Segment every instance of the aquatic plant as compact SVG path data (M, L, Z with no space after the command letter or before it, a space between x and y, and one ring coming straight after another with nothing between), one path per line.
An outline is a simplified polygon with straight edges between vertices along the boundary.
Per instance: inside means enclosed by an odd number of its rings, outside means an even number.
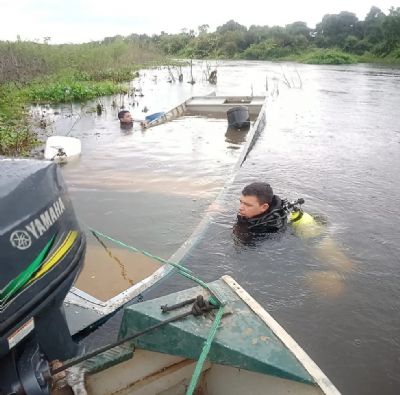
M52 102L50 103L85 101L91 99L101 96L111 95L117 93L127 93L127 88L109 81L101 82L80 81L72 82L65 81L67 82L56 82L44 84L33 84L25 89L27 99L31 102L35 103Z
M338 49L316 49L311 52L307 53L301 57L301 61L305 63L312 64L332 64L330 65L349 64L356 63L357 59L355 56L348 54Z
M24 156L29 154L29 150L37 144L39 144L35 134L30 131L26 125L6 125L2 124L2 120L0 118L0 155L11 156Z
M27 116L25 108L23 104L23 99L15 91L7 94L7 90L11 88L2 86L0 90L0 155L13 156L17 155L22 156L27 155L30 149L35 146L38 142L36 135L33 131L31 131L27 122ZM10 103L7 99L11 97L12 99Z

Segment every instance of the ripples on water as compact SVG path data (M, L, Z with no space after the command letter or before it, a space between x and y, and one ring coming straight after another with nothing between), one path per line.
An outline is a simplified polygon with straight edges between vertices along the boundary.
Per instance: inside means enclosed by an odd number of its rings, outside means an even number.
M217 94L264 94L266 76L272 95L268 109L267 126L224 198L224 211L216 214L200 242L184 260L185 264L206 279L214 279L222 274L230 274L264 306L268 309L310 355L344 394L398 394L400 390L399 357L400 298L398 225L396 220L400 217L398 176L400 169L400 125L398 113L400 102L400 70L359 66L332 66L282 65L263 62L221 62L218 68ZM167 254L187 236L217 192L226 170L234 160L233 151L221 146L226 155L221 177L213 174L218 160L205 144L206 134L197 135L202 139L184 136L208 158L194 182L192 168L184 175L174 171L174 133L168 134L168 127L159 131L165 135L159 149L151 136L158 128L142 137L139 130L131 141L120 135L113 120L107 120L104 139L91 136L90 149L93 160L82 157L81 169L65 170L79 211L92 206L93 213L87 216L99 226L105 224L98 214L105 205L102 192L90 193L83 187L93 188L93 183L112 185L112 190L125 190L117 194L109 192L118 208L111 209L111 234L138 242L141 247ZM325 251L327 259L321 258L310 244L289 233L280 240L269 240L252 247L240 247L233 243L231 231L238 205L238 197L243 186L253 180L268 180L278 195L291 199L305 197L305 210L322 215L328 219L327 231L336 248ZM150 194L152 199L159 194L164 209L172 214L167 219L168 226L148 232L132 231L132 223L136 227L146 224L146 215L152 208L143 203ZM287 89L282 82L282 72L291 78L295 66L302 79L302 89ZM173 276L152 294L165 293L190 284ZM339 250L350 260L351 265L330 264L330 258ZM188 92L188 87L170 88L171 101ZM200 83L189 89L197 94L205 93L210 88ZM125 192L143 188L151 190L137 197ZM97 336L106 341L112 322ZM206 196L198 206L190 203L194 195L201 196ZM160 89L146 82L150 96ZM193 126L173 124L174 131ZM145 158L143 163L134 156L141 152Z

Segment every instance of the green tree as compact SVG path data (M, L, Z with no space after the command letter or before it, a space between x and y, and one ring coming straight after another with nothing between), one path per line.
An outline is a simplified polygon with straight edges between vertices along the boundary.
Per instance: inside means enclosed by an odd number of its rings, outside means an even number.
M209 27L209 25L207 24L203 24L199 26L198 25L198 29L199 35L206 34L207 34Z
M214 33L210 34L202 34L192 40L189 47L189 51L186 51L185 54L190 57L201 58L205 58L218 56L217 55L218 39L217 34Z
M389 12L389 15L385 19L383 23L383 30L384 38L387 48L388 53L393 50L400 47L400 7L396 8L392 7Z
M325 47L330 47L334 46L343 47L346 37L352 35L358 38L362 38L362 33L360 30L360 26L358 23L358 19L354 13L343 11L338 14L329 14L325 15L320 23L316 27L316 41L318 46Z
M308 28L307 24L304 22L298 21L291 24L286 25L285 29L288 34L293 35L300 35L304 36L307 40L309 40L311 36L312 29Z
M249 43L249 45L254 43L255 44L256 44L265 40L270 37L270 28L267 26L261 26L251 25L247 33L247 39Z
M176 55L183 51L192 38L189 35L184 33L172 35L165 34L160 37L158 44L165 54L170 55Z
M273 39L268 39L257 44L253 44L248 48L244 51L243 56L245 59L264 60L272 60L281 58L287 56L291 53L290 47L285 47L281 45Z
M246 32L247 30L248 29L244 26L233 20L227 21L224 25L217 27L217 33L223 34L227 32L233 32L237 31Z
M365 19L363 25L364 34L364 38L369 42L373 44L377 44L378 42L382 42L384 38L383 28L383 24L386 17L384 13L377 7L373 6L370 10Z
M355 53L353 54L361 55L368 51L372 49L372 44L366 40L360 40L356 37L352 35L350 35L346 37L346 38L343 45L343 49L348 52Z

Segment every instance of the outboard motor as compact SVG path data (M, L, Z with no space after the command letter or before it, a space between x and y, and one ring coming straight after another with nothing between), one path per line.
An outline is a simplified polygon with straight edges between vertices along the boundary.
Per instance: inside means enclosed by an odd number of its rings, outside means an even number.
M80 230L58 165L48 161L0 159L0 391L0 395L19 394L36 395L49 393L49 362L56 359L63 360L79 355L80 347L71 338L67 325L63 308L63 301L75 280L83 264L86 244L85 236Z
M234 129L249 129L250 125L250 119L248 107L244 106L236 106L231 108L227 111L228 127Z

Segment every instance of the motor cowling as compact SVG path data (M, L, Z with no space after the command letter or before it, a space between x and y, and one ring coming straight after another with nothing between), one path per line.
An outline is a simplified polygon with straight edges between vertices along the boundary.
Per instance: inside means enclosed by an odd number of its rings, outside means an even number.
M0 370L9 372L7 378L0 377L0 393L13 393L11 387L21 386L22 376L29 377L29 371L37 369L45 372L45 362L57 359L64 360L79 354L80 347L71 339L65 318L63 307L63 301L76 278L83 264L86 242L84 234L80 230L59 166L51 162L23 159L2 159L0 163L0 350ZM32 373L34 377L41 377L40 371ZM27 358L36 363L27 363ZM20 380L17 384L13 375Z

